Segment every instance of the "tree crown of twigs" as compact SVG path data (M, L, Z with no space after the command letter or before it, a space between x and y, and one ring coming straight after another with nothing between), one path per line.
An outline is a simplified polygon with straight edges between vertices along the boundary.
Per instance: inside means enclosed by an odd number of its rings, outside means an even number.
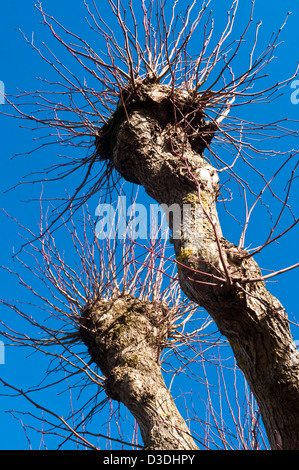
M290 82L296 74L282 81L262 88L257 86L266 75L263 70L273 61L287 18L277 33L273 33L266 47L261 51L258 42L261 23L253 24L254 0L251 4L248 20L235 40L234 29L240 0L233 0L227 14L226 22L218 37L210 8L213 1L209 0L199 3L194 0L185 10L184 14L177 13L181 2L177 0L171 5L161 0L141 0L137 6L130 0L126 2L107 0L111 15L105 18L94 0L89 4L84 0L87 13L86 21L90 30L97 36L96 46L92 46L87 40L72 32L43 10L41 2L37 3L36 7L51 35L63 52L63 59L45 44L40 48L24 36L26 40L59 77L59 81L43 80L50 89L22 94L13 98L6 96L13 113L4 112L33 123L33 128L41 127L48 133L49 141L42 143L39 148L56 141L63 148L68 147L81 151L78 157L66 156L44 170L40 181L54 181L79 177L71 198L62 198L59 215L54 216L49 228L53 227L71 206L74 211L103 188L110 194L118 179L109 160L104 160L94 147L101 128L111 117L119 104L124 105L123 94L132 93L146 80L167 85L171 88L184 90L203 109L204 117L214 123L217 131L208 149L208 157L217 169L221 179L221 191L219 199L224 205L232 199L232 184L242 195L245 207L245 222L237 221L242 227L239 243L241 249L245 247L245 237L253 210L260 204L267 208L266 194L276 199L278 210L265 243L253 249L252 254L260 251L264 246L273 242L299 222L292 212L289 199L297 167L295 162L288 179L286 195L282 196L272 190L273 182L297 156L297 150L276 151L264 147L264 142L272 139L297 135L297 131L287 128L285 119L267 124L253 123L232 115L232 111L241 105L267 102L277 97L279 90ZM267 159L274 156L282 157L283 161L272 175L264 174L259 165L261 159ZM291 216L292 222L277 235L277 228L285 211ZM78 64L80 73L68 66L67 58ZM251 36L250 46L245 42L250 32ZM243 52L242 66L237 60ZM196 55L194 55L194 40L196 40ZM25 111L29 104L30 112Z

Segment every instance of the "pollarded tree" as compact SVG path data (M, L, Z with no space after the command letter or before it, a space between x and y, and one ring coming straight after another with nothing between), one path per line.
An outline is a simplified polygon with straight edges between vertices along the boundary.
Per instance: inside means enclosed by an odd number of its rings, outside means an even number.
M24 382L19 379L13 384L1 376L0 381L11 394L23 397L29 406L23 411L11 411L14 417L21 419L30 444L37 431L41 438L33 447L57 448L100 449L107 448L182 450L237 448L250 449L265 448L264 435L255 401L245 388L245 394L235 390L235 396L227 400L220 389L227 386L229 368L234 368L229 374L235 382L244 386L244 381L229 360L219 357L218 350L226 346L209 317L183 295L179 287L166 238L160 238L159 225L153 239L146 248L125 236L123 243L103 231L85 208L82 217L75 219L71 211L67 222L63 223L62 237L56 237L49 230L33 243L34 234L15 221L28 245L16 259L19 268L1 268L24 288L24 295L18 300L1 299L0 303L10 311L9 320L1 321L1 334L6 343L43 356L41 363L47 365L47 374L42 373L39 383L30 382L30 387L24 388ZM180 374L184 376L183 400L175 400L172 384ZM210 382L208 368L211 364L218 371L217 386ZM188 383L192 384L197 381L195 394L189 399ZM64 400L61 410L58 397L70 393L70 403ZM40 235L47 226L46 216L41 214ZM57 399L46 400L41 395L44 390L49 390L50 397L57 395ZM107 434L99 430L107 420ZM135 419L132 424L127 409ZM246 405L245 415L241 410ZM219 393L219 404L215 399Z
M91 148L92 152L82 159L57 164L57 170L66 169L57 178L71 176L84 169L84 176L72 197L49 227L54 226L71 205L76 209L92 195L109 184L116 184L113 178L116 173L129 182L143 186L148 195L169 211L169 221L180 287L190 300L206 309L213 319L222 335L226 337L257 401L272 449L299 449L299 355L290 332L288 317L282 305L266 288L265 282L279 272L264 275L254 259L255 255L278 239L297 224L298 220L291 211L289 198L297 167L296 151L265 150L259 140L287 136L295 132L286 128L283 120L263 125L246 121L233 114L240 106L269 101L291 79L255 90L278 45L281 31L273 35L264 50L260 51L258 40L260 23L252 30L254 1L247 24L235 41L232 36L239 1L233 0L222 32L215 40L214 24L208 10L210 0L199 6L194 2L181 16L175 13L176 3L168 9L164 2L141 0L135 8L130 0L125 7L118 1L106 0L116 24L106 22L98 5L92 0L92 9L86 4L90 28L95 32L103 47L93 47L83 38L71 32L37 6L47 27L58 42L94 81L92 86L84 81L51 51L48 57L32 43L34 47L61 77L61 83L54 82L54 97L46 92L38 92L29 94L39 111L35 114L8 98L19 117L56 130L61 143ZM225 192L230 190L228 182L242 191L246 215L238 245L231 243L222 234L217 204L226 201ZM279 205L264 243L254 250L245 249L245 238L253 209L259 204L268 204L267 192ZM276 171L266 177L258 167L257 156L265 158L280 156ZM292 165L285 195L281 196L272 189L273 182L288 166ZM84 327L94 326L98 306L84 311ZM97 344L93 336L86 335L85 340L96 358ZM186 205L190 208L187 220L177 220L175 210L182 212ZM291 223L278 233L278 226L285 214L292 218ZM251 47L244 46L245 37L251 36ZM196 57L192 53L192 42L196 39ZM238 59L242 53L244 58L241 64Z

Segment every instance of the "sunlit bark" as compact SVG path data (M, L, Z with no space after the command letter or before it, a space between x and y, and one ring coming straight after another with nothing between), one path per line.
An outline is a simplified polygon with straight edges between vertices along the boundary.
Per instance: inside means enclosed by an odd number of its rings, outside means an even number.
M105 388L108 397L123 403L131 412L138 422L145 449L166 450L193 450L197 448L183 419L177 409L170 392L166 387L159 362L161 350L167 344L169 323L169 308L158 303L144 302L132 297L122 296L117 299L105 302L102 301L86 308L82 315L80 334L83 340L88 347L91 357L106 377Z

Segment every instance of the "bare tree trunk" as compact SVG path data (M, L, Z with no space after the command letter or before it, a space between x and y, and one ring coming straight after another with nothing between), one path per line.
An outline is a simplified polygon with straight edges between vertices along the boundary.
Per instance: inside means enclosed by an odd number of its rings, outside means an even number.
M246 252L241 250L223 238L216 208L218 189L218 176L216 171L203 157L203 150L213 137L213 125L204 122L200 97L192 102L184 91L149 81L141 83L135 92L126 99L126 110L120 105L110 121L101 130L101 134L97 141L98 151L103 158L109 158L115 167L125 179L143 185L149 195L159 203L169 206L176 205L181 209L190 204L189 224L186 229L186 222L178 227L170 216L169 223L172 232L181 287L189 298L205 308L214 319L220 331L229 341L239 364L257 400L272 449L299 449L299 355L290 333L287 316L281 304L265 287L258 265Z
M94 305L86 307L82 314L80 331L81 337L88 347L92 359L100 368L106 379L106 392L109 397L122 403L129 409L138 422L144 445L146 450L194 450L198 449L184 420L178 411L171 395L164 382L159 361L161 351L166 344L168 336L169 308L160 304L143 301L133 297L126 296L105 302L101 301Z

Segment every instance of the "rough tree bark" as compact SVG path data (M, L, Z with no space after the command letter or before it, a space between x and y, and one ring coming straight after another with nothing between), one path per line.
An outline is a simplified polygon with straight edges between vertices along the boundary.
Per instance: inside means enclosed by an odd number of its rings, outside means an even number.
M101 370L106 378L106 389L107 396L124 404L131 412L136 419L142 436L145 450L196 450L197 447L184 420L178 411L173 399L164 382L159 361L161 350L165 347L170 331L169 327L171 315L169 307L155 302L143 301L131 296L122 296L105 302L101 300L93 305L86 307L81 316L80 336L88 347L91 358Z
M186 204L191 205L188 229L181 227L181 235L170 217L169 222L172 232L181 288L190 299L206 309L215 321L220 331L229 341L235 355L238 365L243 372L258 403L272 449L299 449L299 353L292 339L286 312L278 300L266 289L257 263L243 251L222 237L216 206L218 191L218 174L203 156L204 150L213 137L216 125L204 122L203 113L204 105L199 94L190 98L185 91L160 84L154 80L145 80L131 93L124 91L120 104L108 123L103 126L96 143L99 155L104 159L109 159L115 168L126 180L143 185L148 194L161 204L169 206L176 204L182 209ZM146 359L138 374L148 367ZM160 372L156 371L161 382Z

